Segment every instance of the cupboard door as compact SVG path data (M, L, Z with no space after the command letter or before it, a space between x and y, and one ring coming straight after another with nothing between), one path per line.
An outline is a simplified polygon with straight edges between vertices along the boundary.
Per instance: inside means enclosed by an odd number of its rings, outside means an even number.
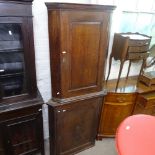
M21 97L18 96L22 96L26 98L29 96L33 96L36 95L35 68L33 60L34 56L31 47L32 46L30 42L30 35L29 37L31 26L30 22L32 20L28 18L18 17L14 18L12 17L8 18L4 17L0 17L0 99L4 102L5 100L9 101L8 97L9 97L11 101L11 97L16 97L17 99ZM31 35L31 39L33 38Z
M75 11L65 11L61 13L61 26L62 24L61 31L61 49L62 51L61 56L61 60L62 90L63 97L67 97L79 95L88 93L102 90L103 72L105 71L103 70L105 63L106 55L108 43L108 34L109 14L102 12Z
M5 143L7 146L7 154L10 155L14 155L29 154L27 153L32 154L39 151L41 139L41 123L39 119L41 114L34 114L29 116L20 118L5 122L3 126L4 132L6 136L5 139Z
M105 98L104 105L102 109L100 122L99 129L98 137L99 139L105 136L114 136L116 132L116 130L119 125L124 119L132 114L132 113L136 98L136 93L127 94L123 93L108 93L106 97Z
M97 134L97 129L99 117L99 110L101 106L102 102L102 98L92 98L94 99L89 99L81 101L75 102L70 103L66 105L62 105L58 106L55 110L56 116L56 122L55 127L51 128L52 125L54 120L50 118L50 123L49 121L50 126L51 147L51 152L55 155L63 155L72 154L76 152L78 152L83 149L85 149L95 144L95 138ZM56 130L53 133L51 130L54 129ZM52 137L56 135L56 139ZM49 111L50 114L53 111ZM50 110L50 105L49 108Z

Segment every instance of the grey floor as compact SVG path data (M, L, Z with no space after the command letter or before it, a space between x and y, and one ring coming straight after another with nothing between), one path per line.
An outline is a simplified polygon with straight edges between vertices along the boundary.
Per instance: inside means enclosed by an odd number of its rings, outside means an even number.
M95 146L91 148L81 152L75 155L117 155L115 147L115 143L114 138L105 138L101 141L96 141L96 142ZM46 154L44 155L50 155L49 150L49 145L47 141L45 144L45 148Z

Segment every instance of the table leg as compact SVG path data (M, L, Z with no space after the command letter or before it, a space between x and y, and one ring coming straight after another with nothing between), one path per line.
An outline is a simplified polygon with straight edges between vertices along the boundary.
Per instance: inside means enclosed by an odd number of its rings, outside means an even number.
M106 83L108 81L111 69L112 59L112 55L110 55L109 62L108 74L107 76Z
M131 64L131 60L129 60L129 65L127 74L126 79L127 81L128 77L130 70Z
M146 64L146 59L143 59L141 67L140 72L138 76L137 83L138 84L141 73L142 74L144 67Z
M116 86L115 91L116 93L117 90L120 78L123 67L124 63L124 59L123 61L121 61L119 72L119 73Z

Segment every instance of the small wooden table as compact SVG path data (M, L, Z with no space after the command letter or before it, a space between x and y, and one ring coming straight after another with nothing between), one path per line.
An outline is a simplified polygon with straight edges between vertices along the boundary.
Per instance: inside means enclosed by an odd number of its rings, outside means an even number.
M107 82L110 74L110 73L112 61L112 57L113 58L116 60L120 60L121 63L120 66L118 78L115 91L117 91L118 86L121 74L123 67L125 61L129 60L129 65L127 74L126 79L128 78L129 73L131 65L131 62L138 60L142 60L142 64L139 75L140 75L142 71L145 64L146 58L148 57L149 53L150 52L148 52L151 39L152 38L148 36L143 34L135 33L115 33L114 35L114 39L113 44L112 51L110 55L109 62L109 69L108 71Z

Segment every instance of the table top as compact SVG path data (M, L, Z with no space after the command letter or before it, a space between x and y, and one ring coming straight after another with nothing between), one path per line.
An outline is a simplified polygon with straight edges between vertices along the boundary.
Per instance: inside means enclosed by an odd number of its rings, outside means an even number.
M138 115L134 115L127 118L121 123L117 130L116 137L116 142L118 153L120 155L155 155L155 117L153 116L140 114Z
M125 34L121 35L124 37L128 37L133 40L140 40L151 39L149 37L139 34Z

